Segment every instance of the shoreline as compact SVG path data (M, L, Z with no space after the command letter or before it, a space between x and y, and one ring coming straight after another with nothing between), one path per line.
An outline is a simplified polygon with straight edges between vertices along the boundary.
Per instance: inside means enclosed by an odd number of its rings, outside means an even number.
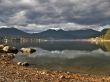
M110 81L110 75L100 75L88 74L78 73L74 73L59 71L51 71L47 69L47 70L45 69L33 68L21 66L17 66L19 65L13 63L11 60L11 58L10 58L5 55L0 54L0 81L3 82L101 82L105 81L106 82Z

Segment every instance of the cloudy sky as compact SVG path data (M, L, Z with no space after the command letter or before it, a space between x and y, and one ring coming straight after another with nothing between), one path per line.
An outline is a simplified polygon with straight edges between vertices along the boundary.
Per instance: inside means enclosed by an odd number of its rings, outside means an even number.
M61 28L67 30L72 30L90 28L94 29L99 30L103 28L109 27L110 21L110 0L0 0L0 26L2 27L9 26L13 26L20 29L27 31L34 32L38 32L51 28Z

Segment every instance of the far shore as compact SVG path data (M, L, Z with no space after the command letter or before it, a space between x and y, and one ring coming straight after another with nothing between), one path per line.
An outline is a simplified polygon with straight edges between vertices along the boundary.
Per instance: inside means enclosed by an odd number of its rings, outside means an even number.
M91 38L87 39L81 39L77 41L87 42L94 43L96 44L106 42L110 42L110 40L103 39L101 38Z

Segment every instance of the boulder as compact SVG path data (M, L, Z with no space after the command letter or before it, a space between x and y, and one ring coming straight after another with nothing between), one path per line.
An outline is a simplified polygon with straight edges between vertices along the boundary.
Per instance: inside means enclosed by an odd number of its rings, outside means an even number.
M29 63L27 62L18 62L17 65L22 66L29 66Z
M19 50L23 53L32 53L36 52L36 50L31 48L22 48Z
M28 62L24 62L20 65L25 66L29 66L29 63Z
M18 62L17 65L22 65L22 62Z
M13 53L17 54L18 52L18 51L15 47L5 46L3 49L4 52L7 53Z
M7 56L12 59L15 58L15 54L11 53L7 53Z
M0 44L0 49L2 49L6 46L8 46L4 44Z

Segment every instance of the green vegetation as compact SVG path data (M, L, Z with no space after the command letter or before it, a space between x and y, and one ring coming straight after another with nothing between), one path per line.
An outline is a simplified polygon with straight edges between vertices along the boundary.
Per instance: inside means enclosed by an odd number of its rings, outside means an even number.
M110 52L110 42L99 42L98 45L100 45L102 49L103 50L109 52Z
M110 28L106 28L108 29L103 29L99 38L100 39L99 44L101 47L102 45L102 48L106 51L110 52L110 40L109 42L110 38Z
M102 30L100 38L101 38L105 40L110 40L110 28Z
M106 51L110 52L110 42L105 42L103 43L106 50Z

